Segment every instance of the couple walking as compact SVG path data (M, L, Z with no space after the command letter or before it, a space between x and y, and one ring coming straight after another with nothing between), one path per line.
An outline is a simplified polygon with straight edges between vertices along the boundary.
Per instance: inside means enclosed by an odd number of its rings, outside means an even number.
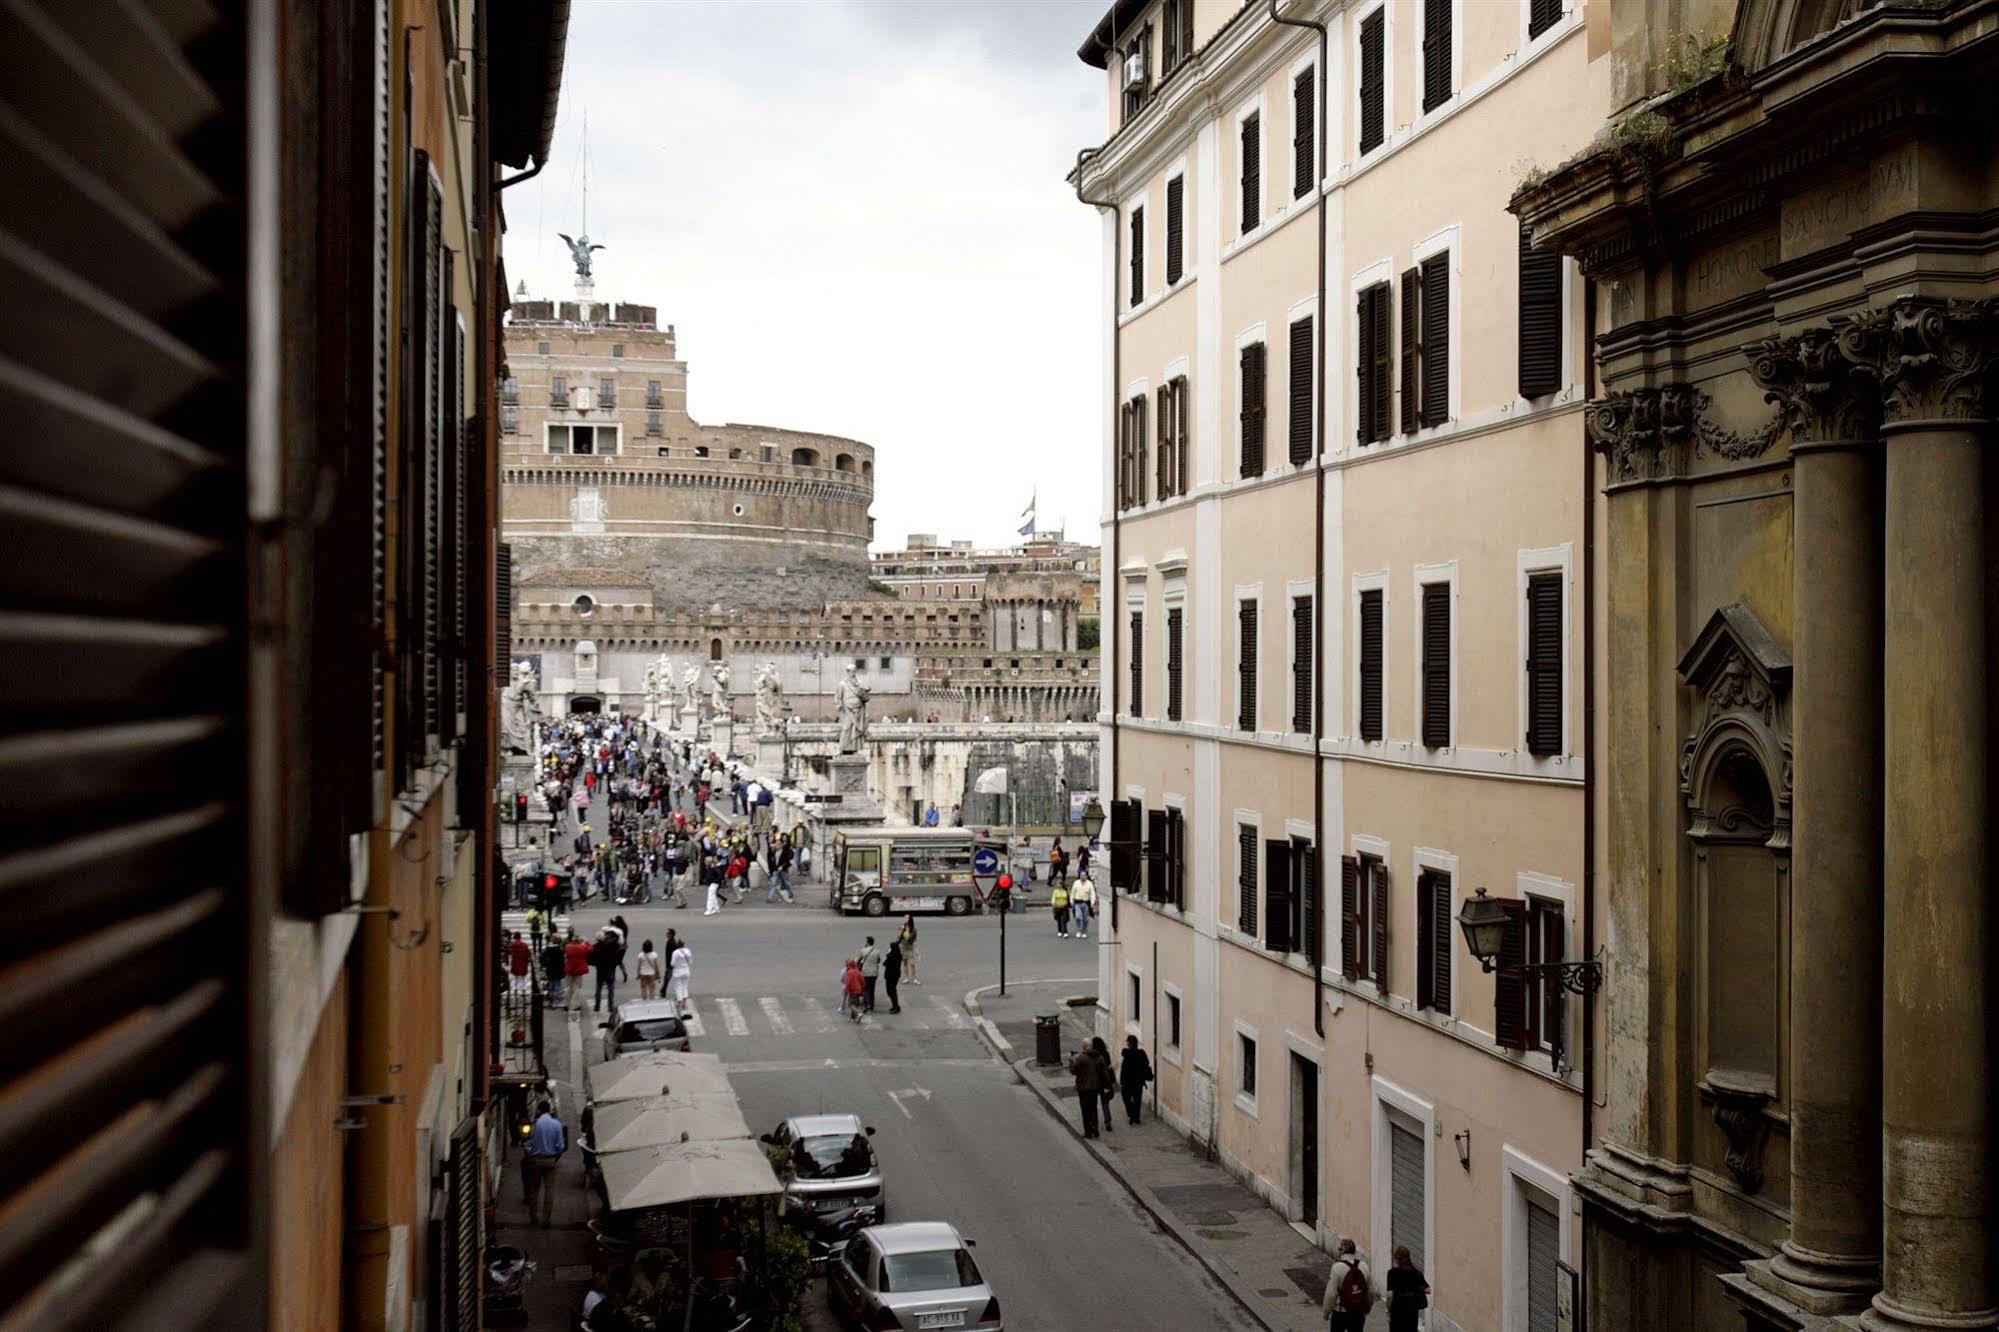
M1397 1246L1393 1252L1393 1263L1383 1283L1377 1284L1351 1239L1342 1239L1328 1278L1321 1311L1327 1317L1332 1332L1362 1332L1369 1312L1384 1292L1388 1300L1388 1332L1417 1332L1421 1310L1428 1308L1429 1284L1406 1246Z
M1140 1124L1144 1087L1155 1078L1148 1057L1135 1036L1127 1036L1125 1048L1120 1053L1117 1070L1113 1071L1110 1050L1102 1037L1092 1037L1088 1045L1072 1054L1069 1064L1080 1104L1083 1138L1098 1138L1100 1113L1103 1132L1114 1131L1113 1093L1120 1093L1129 1123Z
M1050 902L1059 937L1070 938L1070 926L1073 920L1076 938L1087 938L1090 921L1095 909L1097 900L1093 882L1087 874L1080 874L1072 889L1066 882L1058 883L1051 889Z

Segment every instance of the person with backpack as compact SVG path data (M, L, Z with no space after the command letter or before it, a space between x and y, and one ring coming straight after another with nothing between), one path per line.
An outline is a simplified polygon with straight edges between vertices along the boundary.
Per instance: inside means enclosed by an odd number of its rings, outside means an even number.
M1375 1291L1364 1261L1359 1257L1352 1239L1342 1239L1330 1271L1322 1303L1322 1313L1327 1315L1331 1332L1361 1332L1375 1300Z

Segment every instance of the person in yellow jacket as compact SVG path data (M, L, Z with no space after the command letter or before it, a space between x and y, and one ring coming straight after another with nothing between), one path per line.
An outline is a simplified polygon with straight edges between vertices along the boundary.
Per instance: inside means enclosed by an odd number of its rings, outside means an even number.
M1076 936L1087 940L1091 919L1096 909L1097 897L1093 882L1087 874L1081 874L1076 878L1073 888L1069 889L1072 913Z
M1050 902L1059 937L1069 938L1070 894L1066 885L1058 884L1051 888Z

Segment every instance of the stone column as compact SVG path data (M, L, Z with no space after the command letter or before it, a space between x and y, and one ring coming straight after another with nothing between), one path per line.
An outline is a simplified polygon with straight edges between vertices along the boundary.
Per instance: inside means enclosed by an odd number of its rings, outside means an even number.
M1992 866L1990 855L1988 581L1984 502L1990 417L1984 389L1994 362L1996 303L1904 299L1841 324L1841 348L1873 368L1882 386L1885 469L1885 961L1882 1053L1883 1287L1862 1322L1873 1329L1991 1328L1999 1324L1993 1284L1990 1197Z
M1801 1308L1820 1314L1858 1312L1877 1288L1880 1223L1881 856L1882 568L1877 392L1873 381L1840 355L1836 336L1823 328L1751 348L1751 374L1785 412L1791 427L1794 482L1793 864L1789 935L1790 1002L1789 1073L1791 1236L1766 1269L1752 1265L1750 1274Z

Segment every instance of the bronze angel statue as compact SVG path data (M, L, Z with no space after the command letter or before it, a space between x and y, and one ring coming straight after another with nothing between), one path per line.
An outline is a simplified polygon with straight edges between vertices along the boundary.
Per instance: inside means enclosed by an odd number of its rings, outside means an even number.
M592 244L586 234L579 238L572 238L566 234L557 233L569 248L576 270L578 283L588 284L592 282L591 263L591 252L608 248L600 244Z

